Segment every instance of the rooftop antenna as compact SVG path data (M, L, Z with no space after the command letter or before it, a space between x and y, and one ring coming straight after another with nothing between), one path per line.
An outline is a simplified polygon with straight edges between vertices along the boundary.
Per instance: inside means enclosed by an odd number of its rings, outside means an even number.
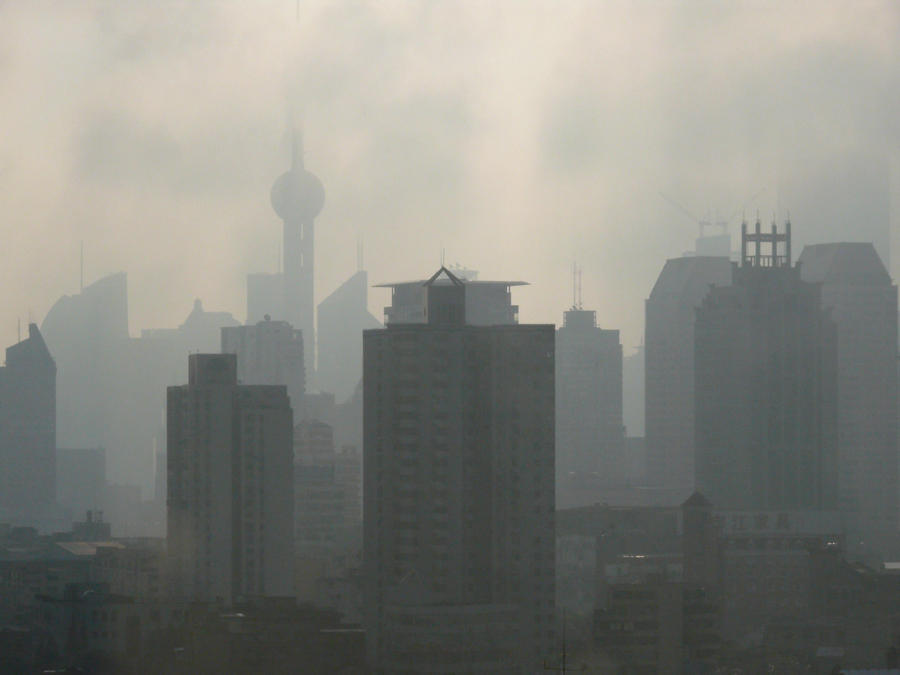
M81 240L80 245L80 284L79 293L83 292L84 272L84 249L83 240Z
M572 308L575 309L577 305L577 263L573 261L572 268L572 294L573 292L572 299L573 299Z
M445 263L445 250L443 247L441 248L440 263L441 267L444 267Z
M577 296L578 304L578 308L579 310L583 309L582 284L583 273L583 269L579 268L578 273L578 298Z

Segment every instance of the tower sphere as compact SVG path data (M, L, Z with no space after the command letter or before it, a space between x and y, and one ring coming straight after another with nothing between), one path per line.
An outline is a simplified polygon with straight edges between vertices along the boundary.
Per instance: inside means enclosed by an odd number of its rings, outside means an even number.
M325 195L324 188L318 177L302 168L296 168L281 175L274 183L271 190L271 203L274 210L282 220L299 220L303 222L309 222L319 214L324 204Z

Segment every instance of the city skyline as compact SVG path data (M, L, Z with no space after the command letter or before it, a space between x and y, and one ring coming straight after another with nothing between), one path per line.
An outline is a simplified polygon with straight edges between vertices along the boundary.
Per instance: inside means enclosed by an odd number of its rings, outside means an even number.
M362 239L371 283L414 277L445 258L500 278L517 276L534 284L522 296L523 320L559 323L573 258L584 268L584 298L605 324L620 327L626 357L642 341L641 308L662 260L689 250L698 225L658 195L663 192L699 219L731 218L733 248L741 213L781 222L789 210L798 233L818 226L780 198L781 168L814 164L817 156L854 150L886 156L891 176L892 225L896 225L898 196L897 109L889 93L898 89L898 9L890 4L824 5L812 17L801 5L721 9L708 15L690 6L660 9L572 2L558 9L501 4L489 12L467 3L436 8L304 5L298 18L292 3L273 3L257 8L211 3L170 14L145 7L71 8L58 15L39 3L3 7L0 37L9 54L1 80L10 132L0 144L0 192L4 240L16 242L17 255L2 266L0 284L29 292L0 295L0 344L13 343L17 320L39 322L58 296L78 291L80 242L84 242L84 283L124 270L131 281L130 330L177 324L195 298L242 317L246 273L278 270L281 224L266 198L272 183L291 161L286 110L305 132L305 164L328 188L329 197L317 223L317 304L356 269L356 242ZM91 82L76 95L54 85L59 67L70 82ZM182 59L191 61L196 76L171 78ZM420 251L426 266L406 255L392 261L396 247ZM372 292L368 311L377 316L384 295ZM452 25L460 39L447 44L443 27ZM352 56L335 49L338 43L359 45ZM618 63L631 64L632 80L618 72ZM65 63L41 54L66 53Z

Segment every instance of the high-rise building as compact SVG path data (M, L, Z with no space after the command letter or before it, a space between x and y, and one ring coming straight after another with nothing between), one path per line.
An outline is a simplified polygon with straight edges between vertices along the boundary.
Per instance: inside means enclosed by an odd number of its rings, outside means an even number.
M465 302L465 322L470 325L508 325L518 323L518 306L511 303L511 287L528 285L521 281L494 281L477 279L477 271L463 270L464 276L456 275L458 279L464 280ZM376 286L392 289L392 304L384 310L386 324L395 323L427 323L427 293L426 280L418 280L404 282L381 284ZM450 286L449 280L441 278L434 281L431 287Z
M695 378L696 488L723 509L798 510L834 509L837 502L837 326L821 306L820 286L802 281L799 268L791 264L790 223L785 233L761 231L758 220L755 233L747 233L746 223L742 229L741 263L733 266L732 285L713 287L697 310L695 329Z
M56 365L37 326L31 322L28 338L6 349L6 367L0 367L0 508L8 520L30 525L37 525L49 515L48 508L56 502Z
M598 495L594 489L598 484L621 485L625 478L622 376L622 350L618 330L606 330L597 326L596 312L574 307L564 313L564 324L556 332L556 419L557 503L562 508L592 504Z
M286 385L290 402L295 411L302 405L305 389L304 343L301 331L294 329L287 321L275 321L266 318L254 325L224 327L221 331L221 353L231 353L237 356L237 375L239 383L249 385Z
M304 168L302 136L294 132L292 139L292 161L290 169L277 179L271 188L271 202L273 208L283 222L283 271L279 274L252 274L248 276L247 323L258 322L268 315L275 319L286 321L301 331L307 348L306 356L310 379L314 371L315 355L314 253L315 219L324 205L325 193L320 179Z
M426 324L391 321L385 329L364 332L364 608L368 658L371 666L394 673L414 668L417 672L476 672L517 673L538 671L555 648L554 331L553 325L472 325L466 322L466 284L443 267L423 286Z
M189 600L233 602L252 597L284 597L293 595L293 515L292 414L285 386L238 385L236 357L232 354L190 354L189 359L189 384L168 388L167 431L168 551L173 595Z
M822 302L837 325L838 355L838 478L840 509L847 516L848 550L852 553L868 552L883 556L896 547L898 521L897 430L897 353L898 298L897 289L871 243L834 243L805 246L798 262L802 280L821 285Z
M366 271L360 269L319 304L317 312L318 326L318 337L317 382L319 389L333 393L337 401L343 402L352 395L362 376L362 331L369 329L379 328L382 324L368 312L368 276Z
M686 256L667 260L646 303L645 348L645 425L647 460L646 467L648 483L656 487L679 489L687 496L692 490L694 479L694 329L696 309L712 287L731 284L731 266L728 257Z

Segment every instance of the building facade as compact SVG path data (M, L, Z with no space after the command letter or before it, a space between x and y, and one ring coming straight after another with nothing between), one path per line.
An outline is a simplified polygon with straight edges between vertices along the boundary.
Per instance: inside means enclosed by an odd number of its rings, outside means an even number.
M801 279L821 285L822 302L837 325L838 355L838 481L840 509L846 516L847 553L871 555L881 559L897 554L898 503L897 446L897 289L871 243L837 243L806 246L799 259Z
M555 532L554 466L554 327L549 325L474 326L467 324L465 284L443 267L425 286L427 324L390 323L386 329L364 332L364 611L369 665L391 672L535 672L555 648L554 576ZM461 636L474 634L469 652ZM409 661L410 653L419 653L421 661Z
M189 356L189 384L168 388L168 442L167 465L168 514L167 537L172 589L174 596L194 601L220 601L230 604L250 597L291 596L293 592L293 522L292 413L284 386L238 385L236 357L232 354L193 354Z
M267 317L254 325L223 327L221 333L221 352L237 354L238 382L248 385L285 385L291 404L295 411L302 405L305 391L304 343L301 330L295 330L287 321L273 321Z
M27 525L44 524L56 500L56 365L36 325L32 323L28 326L29 337L6 349L6 365L0 369L0 515L5 520Z
M835 324L821 306L819 286L802 281L799 268L790 263L790 223L785 233L763 233L757 220L755 235L743 229L741 264L734 264L732 285L712 288L698 309L695 327L695 403L696 487L720 509L799 510L834 509L837 503L837 337Z
M622 350L618 330L607 330L597 327L596 312L574 308L564 313L564 324L556 332L556 411L557 503L562 508L590 504L596 502L596 491L591 489L600 483L616 485L623 483L625 477L622 378Z
M645 426L647 459L646 468L648 483L654 487L679 488L689 495L694 483L694 327L697 308L712 286L731 284L731 266L727 257L686 256L667 261L645 305Z

